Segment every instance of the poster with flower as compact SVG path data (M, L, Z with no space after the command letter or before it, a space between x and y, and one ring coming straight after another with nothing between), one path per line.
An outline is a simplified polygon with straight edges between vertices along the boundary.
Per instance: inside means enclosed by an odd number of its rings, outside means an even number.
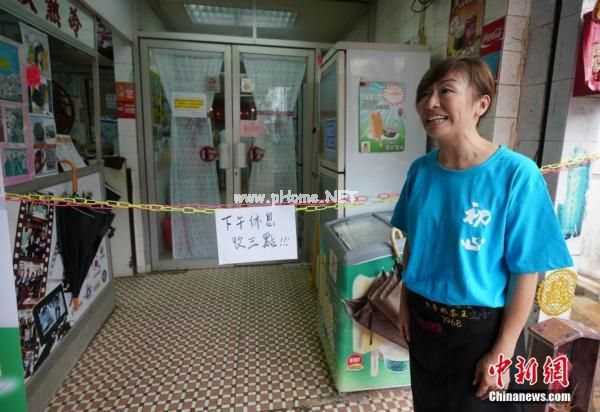
M58 166L55 141L56 131L52 100L52 81L51 64L48 39L47 35L31 27L21 23L20 26L23 44L26 52L26 71L25 81L27 89L28 103L28 110L31 116L33 124L34 144L33 150L34 170L35 177L39 177L58 173Z
M0 36L0 166L3 170L4 182L6 186L22 183L33 179L33 155L31 131L29 114L24 99L26 95L26 86L24 81L25 53L22 45Z
M404 115L404 109L406 93L406 85L400 82L380 81L361 81L359 87L359 153L388 152L401 152L405 150L405 143L406 133Z

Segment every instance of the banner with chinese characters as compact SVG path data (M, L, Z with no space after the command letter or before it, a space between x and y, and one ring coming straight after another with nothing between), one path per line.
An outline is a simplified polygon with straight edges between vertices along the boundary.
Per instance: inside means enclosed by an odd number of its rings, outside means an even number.
M452 0L450 15L448 42L448 56L478 56L480 49L484 12L485 4L485 0Z
M406 85L401 82L361 81L359 88L359 153L390 152L401 152L405 150L406 130L404 116L404 107L406 92Z
M56 129L53 111L52 88L52 78L48 36L41 32L27 25L20 23L22 40L26 53L26 82L28 98L28 106L31 119L31 127L33 135L34 163L34 169L35 177L40 177L58 173L58 164L56 156Z
M136 115L135 90L135 85L131 82L115 82L116 99L117 109L117 118L134 119Z
M223 209L215 209L215 218L218 248L219 264L230 264L297 259L297 246L295 209L293 205Z
M33 180L33 149L29 114L25 102L27 91L25 84L25 51L23 46L10 40L0 37L0 164L3 170L5 185L11 185Z
M10 240L9 233L8 217L4 202L0 202L0 342L3 342L0 346L0 411L27 411L23 374L19 328L14 283L14 278L12 277ZM0 197L4 197L3 172L0 167Z
M83 44L92 49L96 49L96 43L94 23L94 17L88 13L71 0L17 0L16 3L20 5L22 9L49 23L69 36L74 40Z

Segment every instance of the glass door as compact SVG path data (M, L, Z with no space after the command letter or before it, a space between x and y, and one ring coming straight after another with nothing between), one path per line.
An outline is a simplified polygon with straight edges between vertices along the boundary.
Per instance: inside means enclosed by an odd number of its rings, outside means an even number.
M244 194L264 195L266 200L272 200L271 194L284 195L304 193L303 182L304 165L310 165L311 156L310 137L312 126L312 102L314 98L314 50L208 44L184 41L141 39L140 47L147 179L148 183L148 203L178 205L213 205L235 204L237 195ZM218 266L216 231L213 214L151 212L149 216L152 270L172 270ZM305 249L303 215L297 224L301 258Z
M180 205L218 205L232 202L233 184L233 171L231 161L232 94L231 89L231 46L175 41L141 39L142 94L143 98L144 126L149 203ZM218 259L214 215L197 213L174 213L154 212L149 214L153 270L168 270L217 266Z
M279 202L292 202L291 198L286 196L304 193L303 180L304 165L309 168L310 146L302 143L309 140L312 121L312 112L303 103L304 99L313 102L314 51L251 46L233 46L233 68L234 158L234 194L253 194L255 199L263 198L266 203L275 200L271 195L279 195ZM297 222L298 243L301 257L305 248L303 222L303 215Z

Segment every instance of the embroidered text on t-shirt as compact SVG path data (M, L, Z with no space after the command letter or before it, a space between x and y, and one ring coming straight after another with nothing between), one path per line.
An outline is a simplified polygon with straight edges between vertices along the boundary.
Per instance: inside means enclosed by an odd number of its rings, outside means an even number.
M486 226L491 221L492 217L490 211L483 209L479 209L479 202L472 202L472 208L467 210L464 212L466 216L462 221L474 227L478 227L480 224ZM485 238L479 238L474 236L469 239L461 239L461 244L466 250L473 251L479 251L485 242Z

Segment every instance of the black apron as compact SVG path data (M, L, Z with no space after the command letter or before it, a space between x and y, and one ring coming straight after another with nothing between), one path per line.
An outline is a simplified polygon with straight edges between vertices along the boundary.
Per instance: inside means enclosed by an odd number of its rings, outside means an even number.
M494 308L471 306L451 306L429 300L408 290L408 300L410 311L410 341L409 348L411 381L414 411L419 412L443 411L448 412L522 412L526 410L524 404L492 402L488 400L481 400L475 396L479 384L473 385L476 364L492 347L496 339L502 320L503 308ZM516 346L510 371L511 381L507 391L524 389L524 385L518 385L514 383L516 358L518 355L526 357L522 332Z

